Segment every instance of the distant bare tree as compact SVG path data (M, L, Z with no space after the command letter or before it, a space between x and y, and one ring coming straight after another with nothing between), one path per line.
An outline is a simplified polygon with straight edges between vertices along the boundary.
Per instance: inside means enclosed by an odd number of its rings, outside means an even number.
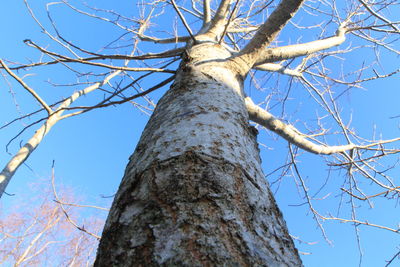
M0 217L0 241L1 245L0 254L0 265L5 266L90 266L93 262L98 241L97 236L90 231L100 232L103 224L101 217L97 218L87 218L84 224L78 225L75 218L79 216L73 206L80 206L82 205L73 204L69 201L77 201L68 190L62 190L54 196L50 189L50 185L41 183L33 186L41 189L40 199L35 199L29 196L20 201L20 205L10 209L6 212L2 209ZM58 198L58 194L62 194L63 202Z

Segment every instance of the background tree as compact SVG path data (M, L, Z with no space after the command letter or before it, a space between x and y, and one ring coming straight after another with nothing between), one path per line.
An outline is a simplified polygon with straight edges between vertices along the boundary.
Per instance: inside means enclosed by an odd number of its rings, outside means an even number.
M77 209L88 208L99 210L96 207L78 205L79 201L68 189L63 188L57 192L55 184L51 185L48 181L40 181L30 187L34 190L40 190L41 194L33 197L30 193L18 200L18 205L11 207L3 207L0 219L0 240L1 244L0 255L0 265L5 266L89 266L93 263L99 238L95 233L100 233L103 222L100 216L91 217L88 212L77 212Z
M84 113L97 108L120 104L132 101L172 81L176 77L158 78L164 82L146 86L147 91L141 92L141 87L136 87L137 93L127 91L144 83L145 79L155 80L155 73L173 73L177 66L176 59L182 57L190 62L183 49L184 44L176 47L176 43L209 41L221 44L231 55L238 67L237 72L244 77L249 67L268 72L250 71L246 93L269 110L275 110L285 120L276 120L271 114L256 106L247 97L246 105L252 120L283 137L286 141L302 149L319 154L335 154L325 158L333 169L345 170L344 178L334 190L341 190L343 201L339 201L339 207L348 200L350 216L344 218L319 213L313 203L326 196L318 188L311 194L296 160L299 152L289 144L289 155L285 164L276 166L281 175L271 179L281 185L285 175L292 171L304 199L323 234L322 221L333 220L354 223L357 234L358 225L368 225L397 233L397 228L384 226L359 219L356 212L359 204L384 196L395 199L399 188L391 178L398 150L387 147L387 143L397 141L395 133L387 142L380 138L363 139L347 124L350 120L347 107L342 108L350 89L360 87L366 82L392 76L398 71L389 56L399 54L395 46L398 34L398 24L390 20L399 10L395 2L381 2L377 3L357 1L351 3L286 1L279 3L221 1L221 5L212 2L209 10L207 2L178 3L159 1L151 3L142 3L136 20L132 15L124 16L108 9L96 9L63 2L65 6L81 14L110 23L120 29L120 38L104 49L115 48L116 52L103 53L95 50L89 51L62 35L67 31L57 30L52 14L48 12L52 28L52 33L41 24L43 32L59 44L64 51L57 49L51 50L29 39L24 42L50 57L51 61L14 65L7 68L12 62L3 61L2 65L6 73L19 82L34 98L50 116L42 116L37 113L31 115L32 124L45 122L30 141L19 151L2 173L4 179L3 188L15 171L57 121ZM70 87L82 89L54 105L47 104L27 83L17 76L16 71L42 65L53 66L58 64L64 66L79 78ZM151 37L150 22L164 24L163 16L171 17L171 12L180 14L178 23L186 26L178 28L171 38ZM262 88L266 81L271 82L271 78L277 78L270 93L264 95L251 88ZM306 135L283 121L290 120L289 111L305 123L297 125ZM146 102L132 103L137 107L145 110L154 105L152 99L144 98ZM307 112L300 111L299 101L315 99L316 104L307 101ZM94 94L84 99L85 104L70 106L82 95ZM153 54L165 42L170 51ZM356 51L364 56L359 64L354 64ZM281 31L302 3L301 8L294 19ZM148 71L144 77L130 74L137 71ZM317 116L312 120L309 111L315 107ZM56 101L56 93L52 92L47 97ZM159 60L166 57L172 58L171 62ZM307 89L301 92L292 92L302 87ZM363 186L367 181L374 185ZM293 42L294 33L299 33ZM47 8L55 7L52 2ZM189 33L185 38L179 35ZM327 143L340 145L332 147ZM338 49L328 49L340 45ZM308 40L296 40L301 37ZM152 47L151 42L158 44Z

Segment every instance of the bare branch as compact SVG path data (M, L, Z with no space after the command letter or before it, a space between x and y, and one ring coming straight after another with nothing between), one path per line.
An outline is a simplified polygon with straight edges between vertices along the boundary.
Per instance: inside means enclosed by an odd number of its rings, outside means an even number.
M241 32L245 33L257 31L260 28L257 26L250 26L248 27L228 27L228 30L226 30L230 33L243 33Z
M171 0L171 2L173 6L181 20L189 34L192 40L195 41L195 38L192 31L189 26L188 23L187 23L185 18L180 11L178 6L176 4L174 0Z
M56 200L58 199L54 200L56 203L66 206L80 207L85 208L91 208L105 211L109 211L109 209L108 208L100 207L101 206L86 205L71 203L64 202L60 200Z
M254 67L254 69L259 70L272 72L276 72L287 75L295 77L300 77L302 76L302 72L297 69L290 69L285 67L280 64L270 63L264 63L266 64L259 65Z
M265 23L261 26L255 35L247 45L243 48L241 52L238 56L249 66L251 67L257 62L260 55L263 55L265 49L276 37L280 33L283 28L299 9L305 0L282 0L278 6L268 18Z
M206 39L213 39L218 42L220 36L221 36L224 31L225 27L226 22L227 24L226 18L228 14L229 10L229 6L232 0L222 0L213 18L212 19L208 28L207 27L202 29L201 32L206 32L204 33L206 34L198 36L201 38L201 36L207 36Z
M344 188L341 188L341 190L345 192L351 196L355 198L363 201L383 195L387 195L392 192L397 190L400 189L400 186L396 187L395 187L389 190L384 191L373 195L361 197L356 195L348 190Z
M137 33L137 35L141 41L145 41L157 43L162 44L166 44L184 42L188 42L191 38L190 36L176 37L171 38L161 39L155 37L151 37L141 34Z
M37 147L41 142L45 136L51 129L60 119L65 109L81 96L89 93L97 89L101 86L107 83L116 76L122 72L120 71L115 71L109 75L102 81L94 84L86 88L76 92L62 102L60 106L49 116L45 123L40 127L26 144L22 147L19 150L9 161L5 167L0 174L0 199L4 192L9 182L17 170L25 161Z
M369 221L362 221L355 219L347 219L339 218L332 216L321 216L320 214L321 219L326 220L331 220L338 221L344 223L351 223L361 225L368 226L384 230L387 230L398 234L400 233L400 229L397 229L384 226L368 222Z
M101 237L97 235L85 229L85 228L83 225L82 227L77 224L71 217L68 212L65 208L63 203L60 199L57 192L54 181L55 180L54 169L54 161L53 163L52 174L52 178L51 178L53 193L55 198L55 202L59 205L65 216L68 221L69 222L77 229L97 239L98 241L100 238Z
M290 143L295 145L309 152L316 154L321 154L328 155L338 153L342 153L349 150L358 149L364 149L368 150L376 146L382 146L383 144L392 143L400 141L400 138L396 138L388 140L383 140L375 142L365 145L356 145L351 143L347 145L335 146L319 145L312 142L306 139L308 136L305 134L303 134L293 126L289 125L274 117L272 114L265 110L254 104L250 97L246 97L245 102L249 115L249 119L261 125L274 132L282 137ZM383 186L383 187L391 191L391 188ZM367 173L366 172L360 168L360 171Z
M17 260L15 263L15 266L19 266L22 262L26 261L28 255L33 248L36 244L41 238L48 230L56 225L60 219L60 217L56 215L55 214L57 211L57 209L55 209L53 213L54 213L54 217L50 220L40 232L33 238L28 246L23 253Z
M111 59L118 60L148 60L160 58L167 58L179 56L181 55L185 48L177 48L158 53L149 53L141 55L136 56L126 55L120 55L116 54L112 55L99 55L91 57L83 58L79 58L79 60L86 62L90 61L99 60ZM12 70L16 70L39 66L44 66L56 64L66 62L64 63L72 62L76 62L76 59L65 58L61 58L53 61L44 62L40 62L22 65L9 68Z
M230 15L228 20L227 21L223 31L218 42L220 45L223 40L225 35L226 34L230 23L232 22L233 16L235 13L238 7L239 1L240 0L236 0L236 2L232 11Z
M341 28L337 31L336 35L325 39L299 44L267 49L260 54L255 64L256 65L278 61L297 57L309 55L316 52L327 49L337 46L341 44L345 41L345 35L346 29Z
M250 97L246 97L245 102L249 115L249 119L259 124L276 133L282 137L289 142L309 152L316 154L323 154L327 155L347 151L355 148L355 144L351 144L340 146L325 146L316 144L306 139L305 135L300 133L297 129L292 126L286 124L280 120L276 118L270 113L254 104Z
M67 107L63 109L66 110L79 109L83 109L83 110L72 113L65 115L59 119L62 119L78 115L89 111L90 110L94 109L107 107L109 106L122 104L128 102L132 100L146 95L155 90L164 86L169 83L175 79L175 75L174 75L154 86L140 93L134 95L130 97L125 98L119 101L114 101L108 102L109 98L101 102L96 105L88 107L76 106L78 107L69 108Z
M64 62L72 62L101 67L109 69L124 71L131 71L140 72L145 71L160 72L175 73L175 71L171 70L162 69L156 68L133 68L122 66L114 66L96 62L86 61L82 59L75 59L65 56L52 52L49 51L37 45L30 40L25 40L24 42L33 47L36 48L42 52L49 55L61 58L62 59L66 61Z
M48 115L50 115L54 112L52 110L42 98L31 88L20 78L9 69L2 59L0 59L0 63L10 76L11 76L21 85L39 102L46 111L47 111Z
M33 11L29 5L27 0L24 0L25 5L27 8L31 16L45 34L54 41L61 45L62 46L73 55L76 56L78 55L69 47L65 44L49 33L46 29L36 17Z
M392 23L392 22L381 15L373 10L369 5L368 3L363 0L358 0L368 11L371 14L382 21L386 23L392 27L396 32L400 33L400 29L395 26L395 23Z
M384 266L386 267L390 265L396 258L400 258L400 250L395 254L394 254L390 260L388 260L386 265Z
M309 207L309 208L313 214L313 217L316 222L319 229L320 229L323 236L326 241L330 244L332 243L329 239L323 226L319 216L314 207L310 196L308 192L309 191L304 180L301 175L295 159L295 154L293 150L291 145L289 143L289 152L291 160L291 163L293 167L295 175L297 176L300 182L301 189L303 190L304 196Z
M107 22L108 22L128 32L133 32L131 31L133 30L128 27L126 27L117 22L115 22L107 18L105 18L91 14L92 13L85 12L79 9L68 3L69 2L65 0L61 0L62 4L63 3L70 8L75 11L86 16L90 17Z
M203 0L203 27L208 24L211 20L211 15L210 0Z

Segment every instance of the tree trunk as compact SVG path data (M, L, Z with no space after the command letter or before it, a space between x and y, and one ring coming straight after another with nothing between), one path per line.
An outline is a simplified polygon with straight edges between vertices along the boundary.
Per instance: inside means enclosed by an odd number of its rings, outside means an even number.
M143 133L135 152L131 157L105 226L94 266L282 266L301 266L301 261L289 235L284 221L262 172L256 137L256 130L248 125L248 115L244 104L243 81L239 65L227 59L232 55L220 45L207 42L193 46L187 50L177 74L175 82L159 102Z

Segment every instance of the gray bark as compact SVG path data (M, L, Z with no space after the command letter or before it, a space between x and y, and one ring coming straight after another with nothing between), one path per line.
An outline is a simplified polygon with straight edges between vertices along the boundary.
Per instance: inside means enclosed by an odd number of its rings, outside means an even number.
M126 169L123 180L117 193L103 232L94 266L302 266L297 251L288 233L286 225L265 180L261 167L255 129L248 124L248 115L244 101L242 76L238 74L237 64L228 60L230 53L218 44L207 42L190 47L183 59L174 83L159 102L155 111L147 125Z

